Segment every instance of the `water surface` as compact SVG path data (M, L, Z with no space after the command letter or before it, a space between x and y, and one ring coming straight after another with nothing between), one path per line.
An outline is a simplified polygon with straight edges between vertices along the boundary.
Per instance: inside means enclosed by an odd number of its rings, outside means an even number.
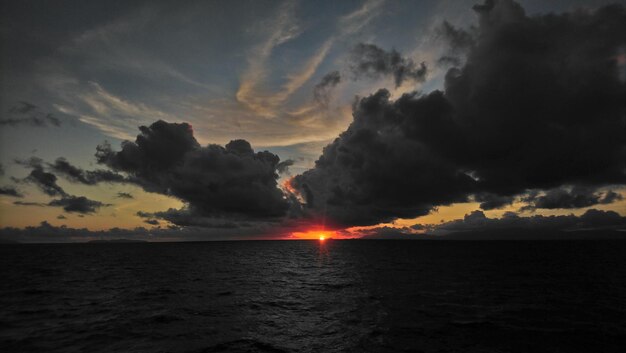
M626 241L530 241L526 242L388 241L255 241L247 242L0 245L0 351L9 352L466 352L622 352L626 344Z

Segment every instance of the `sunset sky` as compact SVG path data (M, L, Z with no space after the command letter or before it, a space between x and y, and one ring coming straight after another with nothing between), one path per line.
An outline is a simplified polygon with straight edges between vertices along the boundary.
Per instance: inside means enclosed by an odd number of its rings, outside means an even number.
M473 1L160 1L2 1L0 95L0 237L22 241L83 241L99 237L180 240L343 237L430 234L515 227L559 230L626 229L626 1L488 1L477 6Z

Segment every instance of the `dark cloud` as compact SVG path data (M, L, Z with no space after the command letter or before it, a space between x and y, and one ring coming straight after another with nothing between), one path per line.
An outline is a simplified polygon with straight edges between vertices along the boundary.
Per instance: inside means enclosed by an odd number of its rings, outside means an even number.
M48 221L43 221L37 226L28 226L22 229L10 227L0 228L0 239L22 242L55 242L84 241L110 239L140 239L145 240L153 238L153 236L166 236L171 235L171 231L150 230L140 227L133 229L125 229L115 228L105 231L94 231L84 228L70 228L64 225L58 227L51 225Z
M107 170L99 170L87 171L73 165L64 158L61 157L56 159L54 163L48 165L51 170L66 177L69 181L89 185L94 185L101 182L117 183L124 182L131 182L123 176L117 173Z
M325 75L319 83L315 85L314 90L314 97L316 101L319 104L324 107L328 106L330 98L330 94L335 86L341 82L341 76L339 71L334 71Z
M3 176L5 173L5 171L3 166L0 162L0 176Z
M325 148L314 169L297 176L292 183L306 200L309 212L341 225L362 225L388 221L398 217L413 217L426 214L438 206L475 199L479 200L486 209L500 207L509 203L514 196L522 198L531 190L549 190L566 186L595 188L625 185L626 138L624 117L626 89L619 76L616 54L626 43L626 16L624 7L616 5L592 11L528 17L516 3L502 0L478 7L479 25L473 44L465 48L466 65L448 70L445 80L445 92L436 91L426 95L411 92L392 102L386 89L357 101L354 107L354 121L334 142ZM618 196L611 194L597 202L616 201Z
M408 227L398 228L385 226L359 231L351 235L355 238L362 239L382 239L391 240L412 239L416 239L418 236L414 233Z
M161 219L179 226L190 227L215 228L238 228L249 225L244 222L236 222L229 218L219 217L212 217L204 215L190 208L184 208L180 210L170 208L166 211L156 212L152 213L140 211L137 212L137 216L142 218L153 219Z
M575 186L571 188L557 188L549 190L541 195L534 193L522 199L529 204L524 209L561 209L582 208L592 206L599 204L609 204L623 199L621 195L610 190L604 192L600 192L595 188L583 186Z
M91 200L83 196L76 196L68 194L62 187L57 184L57 178L55 174L44 171L43 161L39 158L33 157L27 160L16 160L16 163L32 169L30 173L22 182L28 182L36 184L44 193L50 196L60 196L61 198L50 201L46 206L61 207L67 212L75 212L81 214L88 214L96 212L100 207L109 206L98 201ZM63 159L59 159L53 164L49 164L50 168L64 172L71 178L78 180L82 178L87 181L94 180L96 174L92 174L86 173L72 166ZM36 205L33 203L21 203L21 205ZM103 171L105 176L109 171ZM36 204L42 206L45 204ZM93 178L91 179L85 179L83 178ZM97 175L102 175L98 172Z
M155 219L148 219L144 221L144 223L152 225L159 225L159 221Z
M33 183L39 187L44 193L50 196L67 196L66 192L57 183L57 179L56 175L45 171L41 159L33 157L28 160L16 160L16 163L32 169L29 175L21 181Z
M15 205L22 206L34 206L43 207L47 205L43 203L33 202L16 201L12 203Z
M0 229L0 240L14 241L27 243L66 242L107 241L137 240L150 241L159 241L202 240L253 239L259 235L260 230L254 227L245 229L239 228L220 228L212 229L193 227L150 227L150 229L140 227L129 229L123 229L115 227L105 231L94 231L84 228L71 228L64 225L60 226L54 226L44 220L37 226L28 226L24 228L5 227Z
M520 217L517 213L507 212L500 218L489 218L481 211L474 211L468 214L462 219L455 220L437 225L424 225L418 224L411 227L398 228L380 227L362 230L347 234L365 239L404 239L427 240L508 240L539 239L626 239L626 218L613 211L604 211L592 209L579 216L570 215L548 216L537 215L530 217Z
M442 56L437 60L437 64L440 66L460 66L461 64L461 60L459 57L453 56Z
M475 40L473 35L466 31L462 29L456 28L447 21L444 21L439 29L439 33L445 40L450 46L454 52L467 50L475 45Z
M66 219L67 219L64 215L60 215L56 217L58 218L57 219L61 220Z
M153 213L146 212L142 211L139 211L135 214L139 217L144 218L151 218L153 217Z
M9 196L20 198L23 197L23 193L22 195L16 188L9 186L2 186L4 187L0 187L0 195L4 195Z
M474 189L475 181L455 165L436 154L421 141L422 133L425 139L436 138L435 132L443 133L443 128L436 125L449 119L452 109L441 92L436 92L424 97L406 95L395 102L389 102L389 93L384 89L360 101L354 108L354 123L330 145L326 147L315 168L295 177L293 185L301 191L309 207L322 217L327 217L338 225L369 225L401 217L405 218L428 214L435 205L467 201L469 191ZM419 125L435 131L425 131Z
M117 195L118 198L132 199L135 197L132 194L124 192L118 192Z
M22 114L29 114L29 113L37 111L38 107L35 105L31 103L23 101L19 101L17 106L14 106L9 109L10 114L11 113Z
M276 169L279 174L288 174L289 172L289 167L293 165L294 165L295 161L290 159L287 159L287 160L279 162L277 165Z
M448 222L438 225L431 229L431 233L452 232L503 230L510 229L537 230L570 231L592 229L596 230L601 229L626 229L626 218L613 211L603 211L594 209L590 209L580 216L568 215L550 216L536 215L529 217L521 217L515 213L511 212L507 212L502 218L487 218L482 211L475 211L467 215L462 219Z
M55 207L62 207L67 212L74 212L82 214L88 214L96 212L98 208L105 206L109 206L108 204L104 204L101 202L89 199L83 196L76 196L68 195L60 199L53 200L47 205Z
M356 77L365 76L375 78L384 75L392 75L395 81L396 87L401 85L406 80L411 80L421 82L426 78L427 70L426 65L422 63L418 65L411 59L402 57L395 49L388 52L372 44L359 43L351 50L351 70Z
M11 116L1 119L0 120L0 126L7 126L28 125L42 127L50 125L57 127L61 126L61 121L51 113L42 113L37 106L28 102L21 101L15 106L9 109L8 114Z
M186 123L170 123L158 121L148 127L140 127L141 133L134 142L125 141L120 152L113 151L110 145L106 144L99 146L96 155L98 162L108 166L115 171L127 173L135 182L146 190L174 196L188 203L188 209L199 217L228 216L250 218L272 218L284 216L289 206L284 195L277 185L279 157L267 151L254 152L249 143L243 140L235 140L223 146L213 144L203 147L194 139L191 126Z
M512 196L504 196L488 193L479 193L475 195L474 199L476 202L480 202L480 208L484 210L489 210L501 208L512 204L516 199Z

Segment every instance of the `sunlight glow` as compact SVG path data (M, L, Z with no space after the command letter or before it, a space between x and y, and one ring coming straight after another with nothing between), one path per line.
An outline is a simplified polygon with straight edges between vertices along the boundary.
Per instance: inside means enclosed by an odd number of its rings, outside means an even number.
M321 227L315 227L306 230L291 232L291 239L309 240L328 241L332 239L341 239L342 235L334 230L326 230Z

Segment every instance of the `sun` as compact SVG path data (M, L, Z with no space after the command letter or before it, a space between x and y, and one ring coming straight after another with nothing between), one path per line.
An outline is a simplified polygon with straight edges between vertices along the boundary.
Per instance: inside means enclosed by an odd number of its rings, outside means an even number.
M320 235L319 238L320 241L324 241L325 240L325 236L324 235Z

